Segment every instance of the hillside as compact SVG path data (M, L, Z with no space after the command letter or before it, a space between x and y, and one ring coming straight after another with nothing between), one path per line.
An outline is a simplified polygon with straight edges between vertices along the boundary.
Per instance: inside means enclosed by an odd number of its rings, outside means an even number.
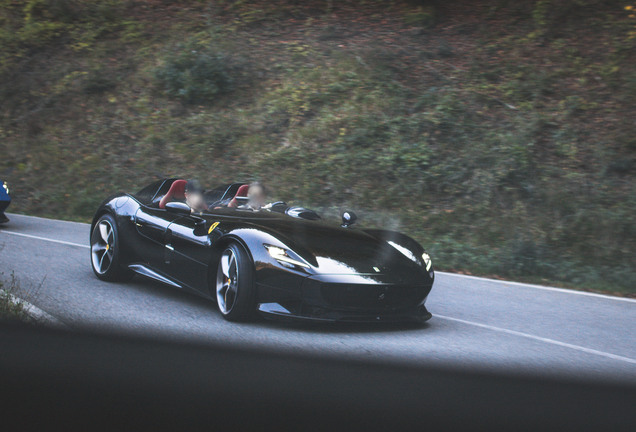
M636 295L636 20L627 0L451 1L156 1L0 0L0 177L8 181L14 194L13 212L87 221L102 198L118 190L135 190L159 176L192 176L209 185L236 180L258 179L267 184L276 198L316 208L332 216L345 207L356 210L363 225L402 229L426 245L439 269Z

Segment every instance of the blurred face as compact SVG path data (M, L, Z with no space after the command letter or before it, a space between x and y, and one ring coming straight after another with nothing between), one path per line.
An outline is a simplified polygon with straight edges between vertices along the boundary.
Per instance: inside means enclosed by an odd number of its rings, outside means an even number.
M185 193L186 202L192 209L197 210L204 210L205 206L203 196L200 192L191 192L189 193Z
M259 185L254 185L249 188L248 192L248 196L250 207L260 209L265 203L266 196L263 188Z

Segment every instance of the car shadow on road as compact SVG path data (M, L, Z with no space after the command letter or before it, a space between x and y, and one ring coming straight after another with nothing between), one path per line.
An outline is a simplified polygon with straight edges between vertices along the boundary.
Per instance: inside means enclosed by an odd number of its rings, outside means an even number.
M343 322L322 322L266 319L258 315L253 319L247 322L230 324L242 327L254 327L265 328L275 331L288 331L325 334L378 333L396 333L413 332L425 330L430 327L429 322L420 323L416 322L373 322L365 323ZM197 295L170 287L143 277L136 277L133 281L126 284L126 289L133 289L176 301L192 307L209 309L213 313L222 319L215 302Z
M309 322L285 321L273 321L258 317L252 324L257 323L265 327L275 330L294 331L298 332L328 334L332 334L371 333L412 332L424 330L431 326L428 322L423 323L411 322L394 322L390 323L386 322L355 323L349 322Z

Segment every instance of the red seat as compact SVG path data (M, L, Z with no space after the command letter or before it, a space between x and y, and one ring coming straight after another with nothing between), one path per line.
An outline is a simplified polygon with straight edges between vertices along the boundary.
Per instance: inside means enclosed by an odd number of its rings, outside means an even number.
M240 197L247 197L248 192L249 188L249 185L245 184L241 186L240 186L235 195L228 205L228 207L232 208L236 208L239 204L237 199L235 198Z
M167 194L161 199L159 204L159 208L164 209L167 203L174 200L185 200L185 188L187 181L185 180L175 180L172 184Z

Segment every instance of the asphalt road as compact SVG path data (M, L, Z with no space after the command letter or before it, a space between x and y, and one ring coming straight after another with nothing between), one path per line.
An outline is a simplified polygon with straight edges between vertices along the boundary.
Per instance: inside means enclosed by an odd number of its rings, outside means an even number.
M113 284L100 281L92 274L88 249L89 225L10 214L11 222L0 228L0 270L6 280L13 271L20 284L23 298L72 328L86 327L155 335L172 339L188 339L200 342L213 341L236 345L263 346L271 349L410 363L459 366L479 370L508 371L553 376L580 377L636 383L636 300L444 273L439 273L427 304L434 317L423 326L401 325L329 325L285 324L262 321L244 324L229 323L223 320L212 302L139 277L128 283Z

